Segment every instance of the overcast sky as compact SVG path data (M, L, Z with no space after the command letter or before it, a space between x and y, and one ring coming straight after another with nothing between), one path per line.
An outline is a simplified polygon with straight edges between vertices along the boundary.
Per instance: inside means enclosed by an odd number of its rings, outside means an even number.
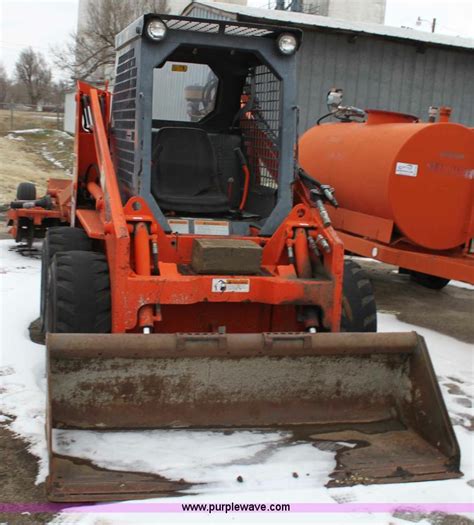
M0 62L4 64L9 74L13 73L15 62L22 48L30 46L43 53L47 58L52 47L63 44L76 27L78 0L0 0ZM386 0L386 24L398 27L405 26L416 28L415 22L418 16L426 20L437 18L437 33L462 36L474 38L474 0ZM418 29L430 31L430 23L425 21ZM56 78L61 75L61 70L54 70ZM249 5L253 5L255 0L249 0Z

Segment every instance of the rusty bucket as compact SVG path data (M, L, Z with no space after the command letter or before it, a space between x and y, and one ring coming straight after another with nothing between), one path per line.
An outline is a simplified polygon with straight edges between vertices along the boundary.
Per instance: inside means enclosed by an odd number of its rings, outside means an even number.
M363 333L353 334L265 333L261 334L106 334L48 334L48 435L50 459L48 494L51 501L100 501L150 497L179 490L180 484L149 474L104 470L78 459L55 454L52 430L58 428L106 430L115 429L157 429L194 428L290 429L300 438L314 443L341 442L352 445L338 447L336 468L330 476L329 486L433 480L459 477L460 452L423 338L415 333Z

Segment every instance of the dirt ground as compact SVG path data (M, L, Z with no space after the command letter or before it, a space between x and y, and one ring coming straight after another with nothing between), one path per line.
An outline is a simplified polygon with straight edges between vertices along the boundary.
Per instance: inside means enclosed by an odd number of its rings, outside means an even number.
M22 440L17 438L4 426L0 426L0 455L2 459L0 463L0 482L1 504L30 504L47 503L44 493L44 484L34 485L37 472L37 460L27 450L27 446ZM5 513L0 512L0 524L17 525L30 525L45 524L53 519L54 513L47 513L31 514L27 512L21 514Z
M5 136L0 136L0 204L5 205L15 198L16 194L16 188L20 182L31 182L37 185L37 195L39 196L45 193L48 178L60 178L65 177L65 170L57 167L51 162L38 153L38 148L43 148L43 143L40 144L39 141L47 142L48 138L40 134L30 136L25 140L25 135L19 134L16 139L12 139Z
M38 198L45 193L48 178L66 178L72 172L73 158L72 152L73 146L73 139L65 134L54 130L45 130L40 133L28 134L12 132L2 135L0 131L0 239L10 238L6 225L6 213L10 203L16 196L16 190L19 182L31 182L36 185Z
M411 281L408 275L399 274L396 267L376 262L357 259L358 263L366 269L375 291L378 312L392 313L401 321L433 330L458 339L464 342L474 344L474 291L449 285L441 290L432 290L419 285Z
M16 108L13 112L13 117L10 109L0 109L0 132L4 132L16 129L46 128L53 129L61 129L62 123L62 114L59 115L59 124L58 121L58 115L55 113L28 111L21 111Z

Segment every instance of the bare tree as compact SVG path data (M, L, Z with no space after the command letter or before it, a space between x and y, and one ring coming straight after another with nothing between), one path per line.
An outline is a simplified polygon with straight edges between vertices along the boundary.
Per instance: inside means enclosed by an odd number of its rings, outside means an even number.
M10 91L11 86L11 82L8 76L4 66L0 62L0 102L7 102Z
M166 13L168 11L167 0L138 0L134 1L116 0L95 0L88 3L86 17L83 23L83 27L78 33L71 35L70 41L65 48L54 51L56 65L69 71L73 79L94 80L103 80L103 72L109 67L112 71L115 61L115 36L138 16L148 12Z
M15 65L17 78L18 82L24 85L27 91L30 103L35 105L48 95L51 85L52 76L51 71L48 67L46 62L41 53L37 53L30 47L21 51L19 58Z
M62 107L64 104L64 100L66 92L70 89L70 85L63 80L59 80L54 82L51 89L51 93L49 98L49 102L53 105L57 107Z

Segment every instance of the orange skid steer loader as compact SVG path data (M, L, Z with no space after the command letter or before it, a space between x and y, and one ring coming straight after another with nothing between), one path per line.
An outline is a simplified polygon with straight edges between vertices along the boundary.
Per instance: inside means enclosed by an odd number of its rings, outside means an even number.
M101 469L55 452L55 428L85 430L206 428L289 429L308 442L342 442L330 484L381 483L441 479L459 476L459 450L423 339L415 333L376 333L375 301L363 271L353 262L344 263L342 245L328 219L324 202L336 202L331 189L305 177L295 164L296 122L295 55L302 39L299 29L172 16L144 15L117 36L116 82L113 95L83 83L77 84L76 165L72 191L70 225L48 229L42 253L41 319L47 336L48 366L48 442L50 458L47 496L54 501L90 501L148 497L171 492L177 485L158 476Z

